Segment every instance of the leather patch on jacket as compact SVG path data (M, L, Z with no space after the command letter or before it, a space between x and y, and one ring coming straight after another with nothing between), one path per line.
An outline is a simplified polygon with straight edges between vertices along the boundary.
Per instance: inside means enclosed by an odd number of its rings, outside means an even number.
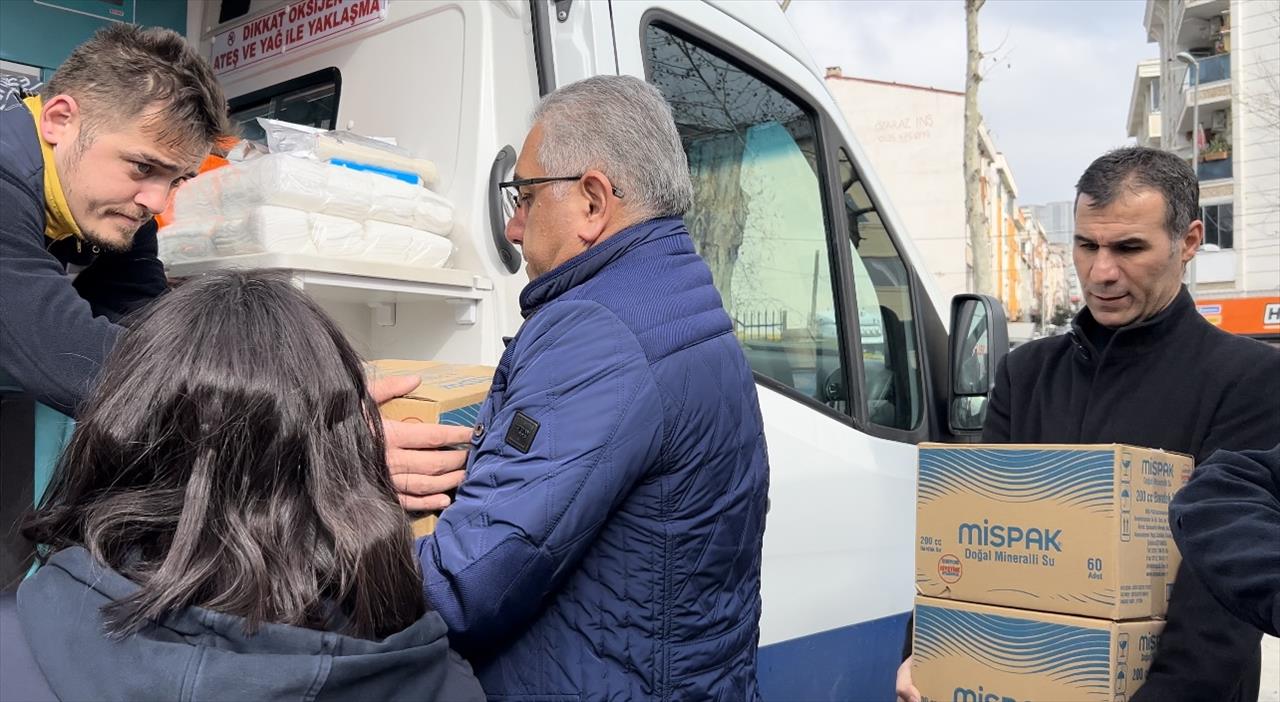
M522 453L528 453L541 424L521 411L517 411L505 438L506 443Z

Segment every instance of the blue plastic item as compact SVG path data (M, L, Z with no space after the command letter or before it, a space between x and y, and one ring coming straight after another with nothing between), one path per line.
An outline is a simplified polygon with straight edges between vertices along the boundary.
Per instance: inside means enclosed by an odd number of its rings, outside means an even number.
M359 171L365 171L375 173L414 185L420 184L421 180L420 176L415 173L366 164L342 159L330 159L329 163Z
M35 407L34 467L33 476L33 500L37 506L51 478L60 456L75 428L75 421L60 412L38 402Z

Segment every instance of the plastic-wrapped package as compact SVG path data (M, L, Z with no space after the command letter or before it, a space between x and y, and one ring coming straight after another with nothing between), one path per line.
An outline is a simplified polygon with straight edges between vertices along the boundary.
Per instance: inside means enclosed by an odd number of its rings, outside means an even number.
M354 259L424 267L444 267L453 252L453 245L448 239L419 229L373 220L362 222L336 216L276 206L259 206L247 209L243 216L229 219L214 217L181 220L159 231L161 259L168 263L264 253L305 254L334 259Z
M453 252L453 246L448 239L423 231L399 225L382 222L370 221L365 224L365 234L369 246L362 258L427 267L444 267Z
M342 258L363 258L368 246L365 230L360 222L340 217L322 214L311 214L310 219L310 235L319 254L323 256Z
M374 178L391 183L395 182L375 175L371 178L361 177L370 175L339 167L323 166L324 183L323 188L328 197L318 211L323 214L355 220L363 220L371 217L375 204L379 200L378 193L371 189L358 187L357 181L370 181ZM407 186L413 189L417 186Z
M374 220L407 226L447 236L453 225L453 207L446 199L424 188L368 172L358 171L287 154L270 154L208 172L186 183L177 193L175 204L175 221L221 216L230 220L245 216L251 208L267 205L285 207L360 221Z
M177 263L187 261L208 259L217 255L212 239L212 234L217 222L213 217L172 224L159 230L157 239L160 259L166 263Z
M268 251L283 253L317 253L312 236L308 212L289 208L272 206L255 207L243 217L223 220L213 231L212 240L218 255L229 256L257 253Z
M264 130L271 153L287 153L323 161L342 160L376 168L391 169L410 176L417 176L424 188L438 184L438 171L433 161L413 157L409 151L395 144L343 130L327 131L312 127L259 117L258 121Z

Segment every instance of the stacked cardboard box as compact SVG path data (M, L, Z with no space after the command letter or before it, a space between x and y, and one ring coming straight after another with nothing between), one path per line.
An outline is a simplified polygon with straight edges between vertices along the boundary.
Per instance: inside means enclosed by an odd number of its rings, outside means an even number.
M406 396L389 401L380 407L383 417L404 422L441 424L471 427L475 425L477 415L489 390L494 371L491 366L450 364L440 362L384 359L373 361L368 365L370 378L407 375L415 375L421 379L421 384ZM433 532L437 514L414 514L413 526L414 536L419 537Z
M1124 701L1143 683L1180 559L1168 528L1167 506L1174 492L1189 478L1193 463L1188 456L1130 446L950 445L924 444L920 449L916 562L917 601L913 678L925 700L1000 702L1054 699Z

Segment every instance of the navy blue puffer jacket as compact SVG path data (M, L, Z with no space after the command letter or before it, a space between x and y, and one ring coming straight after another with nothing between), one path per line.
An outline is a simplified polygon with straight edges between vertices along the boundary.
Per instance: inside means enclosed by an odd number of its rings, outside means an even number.
M762 423L753 379L711 277L680 218L663 218L630 227L530 283L520 297L526 321L503 355L474 435L467 477L432 535L418 542L428 600L449 625L451 643L470 657L489 699L551 700L757 700L756 655L759 634L761 553L768 475Z

